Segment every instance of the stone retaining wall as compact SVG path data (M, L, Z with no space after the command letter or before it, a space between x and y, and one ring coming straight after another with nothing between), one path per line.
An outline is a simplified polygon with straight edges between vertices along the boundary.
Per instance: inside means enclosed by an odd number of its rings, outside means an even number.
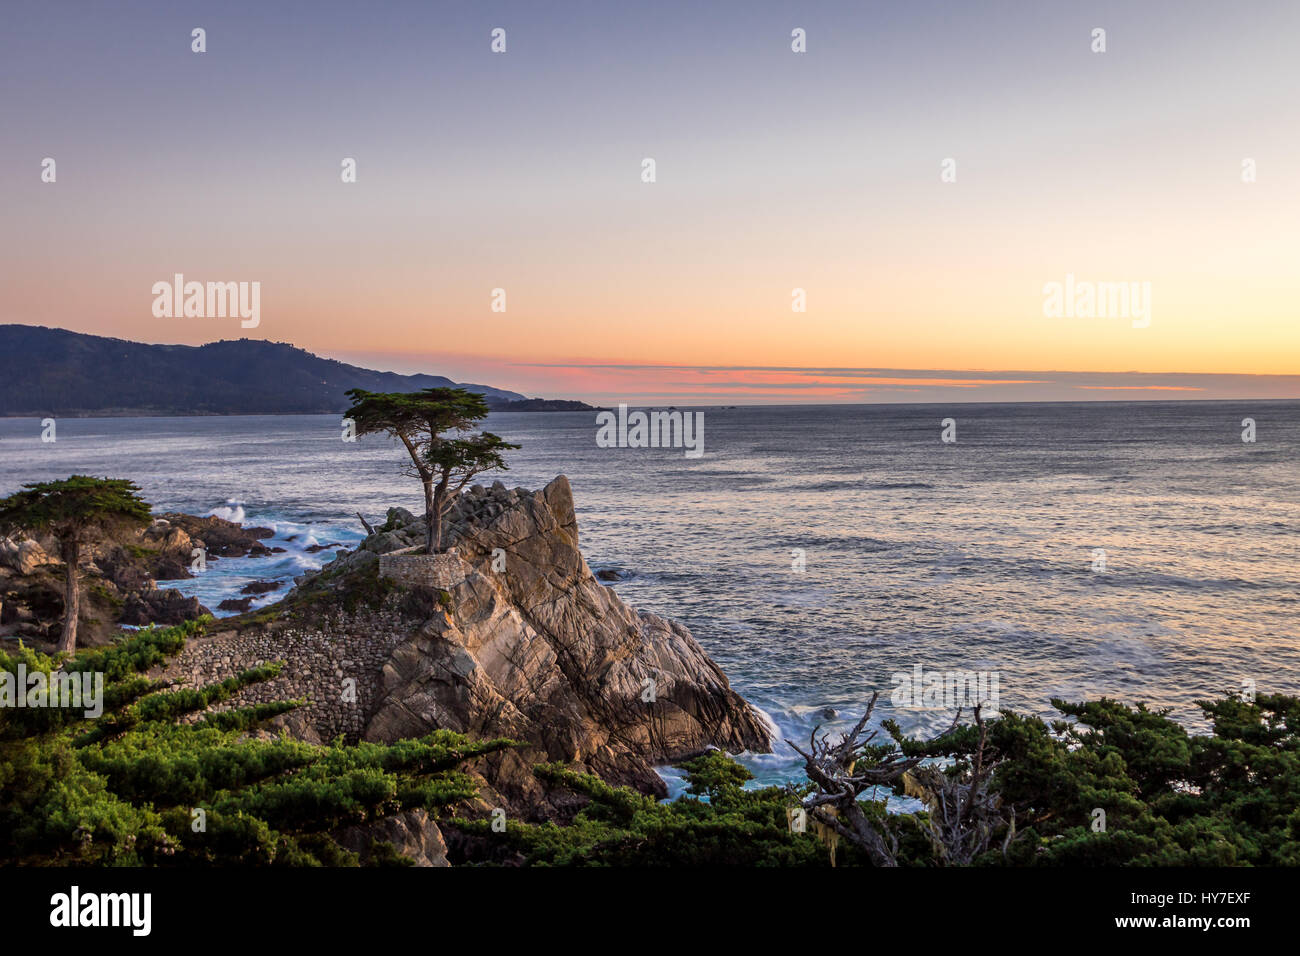
M188 641L184 650L157 674L195 688L226 679L244 669L279 660L285 661L279 678L244 688L228 701L211 708L220 711L284 699L306 699L310 702L285 718L313 726L323 743L342 733L349 743L358 740L374 709L383 666L396 646L411 636L411 623L394 610L363 610L348 618L313 628L291 628L243 633L221 632ZM344 681L350 677L355 683L355 701L344 701Z
M442 554L416 554L417 548L410 548L379 555L379 577L391 579L403 585L432 587L442 590L450 590L464 581L468 570L453 548Z

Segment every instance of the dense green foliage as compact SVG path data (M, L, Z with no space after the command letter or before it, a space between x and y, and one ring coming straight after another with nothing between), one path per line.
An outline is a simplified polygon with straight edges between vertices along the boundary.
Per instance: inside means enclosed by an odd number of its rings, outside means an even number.
M785 810L793 801L780 789L744 790L741 785L750 778L748 771L722 754L711 753L686 764L697 796L663 804L627 788L613 787L591 775L575 773L555 764L541 765L534 771L548 783L564 785L592 800L570 825L507 823L505 833L492 833L490 821L456 821L456 825L476 836L489 848L498 840L521 853L533 865L620 865L681 866L736 864L800 866L826 865L826 849L808 837L790 833Z
M172 689L142 674L176 654L207 621L139 632L111 646L62 661L22 648L0 655L0 671L50 674L58 670L104 674L104 713L89 720L79 708L0 708L0 862L125 865L220 863L296 865L355 865L357 856L339 846L329 834L335 828L414 808L436 810L477 796L474 780L456 768L468 759L512 746L505 740L474 742L446 730L397 743L315 746L283 737L248 734L257 723L299 705L287 702L201 714L206 707L227 700L242 687L276 676L279 664L253 668L220 683L193 689ZM375 852L372 863L402 863L389 846Z
M1149 866L1238 865L1300 866L1300 698L1262 694L1251 703L1234 698L1200 704L1213 725L1214 735L1193 735L1162 713L1105 700L1081 704L1053 703L1074 721L1047 722L1010 713L988 722L987 757L997 761L993 787L1002 804L1015 811L1017 830L1000 834L978 865L1126 865ZM570 826L509 824L504 834L492 834L488 822L461 820L455 824L488 846L493 836L516 852L514 860L539 865L829 865L829 846L818 826L792 834L785 815L808 793L808 787L743 789L750 773L723 754L713 753L686 764L688 792L673 803L662 803L551 764L536 768L540 776L591 798ZM941 863L926 829L926 809L886 814L883 795L862 805L876 825L897 837L901 865L933 866ZM879 760L891 750L937 758L951 775L966 772L978 741L975 727L966 724L934 741L907 740L893 726L894 743L879 747ZM866 855L842 838L835 852L836 865L867 865ZM906 781L900 781L895 796L905 796Z
M997 722L998 746L1012 758L998 777L1007 797L1032 809L1030 838L1012 850L1011 862L1026 863L1034 860L1063 865L1133 865L1154 866L1219 865L1300 866L1300 698L1261 694L1251 702L1232 697L1199 704L1214 728L1212 735L1191 735L1160 712L1128 707L1110 700L1077 704L1054 700L1055 707L1078 721L1049 743L1044 725L1036 721L1006 720ZM1098 806L1107 812L1106 832L1092 832L1087 815Z
M138 487L128 480L74 475L69 478L55 481L27 483L17 492L0 500L0 528L7 532L15 530L44 532L49 530L62 539L70 535L82 535L90 529L107 529L121 525L139 525L149 522L151 507L138 496Z
M712 865L829 866L837 866L870 865L862 849L810 820L806 832L792 832L789 813L812 793L812 786L754 787L747 769L716 751L686 762L686 794L664 803L555 763L534 770L549 789L579 794L586 804L565 825L510 822L498 833L491 820L463 818L477 794L474 780L458 768L464 761L512 746L504 740L474 742L447 730L391 744L313 745L256 731L259 723L300 705L290 701L210 712L247 685L275 677L279 665L263 665L207 687L176 689L145 674L179 652L206 622L141 631L107 648L55 659L22 647L0 654L0 672L104 674L104 713L96 720L70 708L0 708L0 862L55 864L170 864L347 865L358 861L331 836L338 828L414 808L432 809L455 832L463 861L560 865ZM1300 865L1300 699L1279 694L1201 703L1214 733L1192 734L1165 714L1108 700L1054 704L1068 719L1050 723L1010 713L985 721L985 759L994 763L992 791L1016 827L998 834L976 865ZM860 803L872 826L896 840L901 865L942 866L923 807L914 801L887 809L887 798L918 794L917 780L902 778L891 793L869 791ZM968 772L980 738L974 725L963 725L933 741L910 740L886 721L892 740L864 751L862 767L903 755L931 758L956 780ZM408 863L390 846L373 846L372 865Z

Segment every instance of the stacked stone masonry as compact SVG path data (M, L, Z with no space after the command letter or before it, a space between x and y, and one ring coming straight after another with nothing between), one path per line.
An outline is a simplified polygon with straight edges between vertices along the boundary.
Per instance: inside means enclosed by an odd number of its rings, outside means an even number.
M342 734L349 743L359 739L373 711L382 668L396 646L410 638L410 625L396 610L362 611L348 618L325 622L322 628L291 628L243 633L220 632L192 641L159 675L194 688L229 678L242 670L275 661L285 661L278 679L247 687L213 710L224 710L287 699L305 699L309 703L291 715L313 727L322 742ZM354 680L355 701L348 701L346 678Z
M454 550L441 554L416 554L414 548L379 555L379 576L407 586L422 586L448 590L462 583L466 577L466 568Z

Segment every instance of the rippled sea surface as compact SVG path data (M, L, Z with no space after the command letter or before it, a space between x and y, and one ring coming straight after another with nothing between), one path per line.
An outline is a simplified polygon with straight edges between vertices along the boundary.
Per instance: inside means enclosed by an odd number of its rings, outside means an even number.
M1196 725L1196 701L1255 681L1260 691L1300 692L1300 402L706 408L703 458L687 459L680 449L599 449L591 412L494 415L488 427L519 444L506 484L536 488L561 472L573 482L584 551L593 568L621 568L628 577L613 586L628 603L684 622L743 694L769 714L784 736L805 739L815 723L834 729L850 723L874 690L883 692L878 712L915 731L940 729L952 712L892 709L893 674L913 669L997 671L1001 707L1050 715L1050 699L1111 697L1169 707L1178 719ZM394 504L421 511L419 486L398 472L405 453L382 438L344 444L335 415L228 418L60 419L55 443L42 443L37 420L0 419L0 495L27 481L84 473L132 478L158 510L212 511L274 528L283 555L215 562L206 576L176 585L212 607L254 578L289 578L330 558L331 550L309 554L312 544L353 545L362 535L355 511L376 522ZM776 754L747 760L763 782L791 778L798 764L783 745ZM956 418L957 442L940 442L941 419ZM1256 421L1257 442L1242 442L1242 418ZM793 571L794 549L802 549L807 570ZM1097 549L1105 550L1105 571L1094 571Z

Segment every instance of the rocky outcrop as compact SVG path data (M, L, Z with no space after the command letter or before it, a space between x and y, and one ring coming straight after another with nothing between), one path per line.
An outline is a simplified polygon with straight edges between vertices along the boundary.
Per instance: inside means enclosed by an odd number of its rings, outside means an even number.
M426 810L412 810L366 823L346 828L333 834L341 846L358 854L362 866L371 863L377 844L389 844L395 852L407 858L419 867L445 867L450 865L447 858L447 846L439 827Z
M284 549L266 547L261 540L274 536L273 529L262 527L245 527L237 523L215 516L197 516L168 512L159 517L170 529L182 532L199 547L205 549L208 559L223 557L265 556Z
M259 596L278 590L284 587L285 582L272 580L255 580L241 587L239 593L244 595Z
M465 563L465 576L409 640L396 647L384 668L376 706L367 726L365 738L383 741L423 734L434 728L447 728L482 736L506 736L528 742L532 753L496 755L485 774L507 800L527 802L540 796L536 779L517 770L539 758L579 764L609 780L661 795L666 791L652 765L685 758L715 745L733 751L767 751L770 739L759 718L684 627L652 614L635 612L593 575L581 553L570 485L562 475L540 492L477 487L462 497L448 519L448 537ZM393 534L399 539L419 538L420 527L413 525Z
M35 573L37 569L45 565L58 563L58 556L49 554L37 541L30 539L14 540L8 537L0 537L0 565L20 575L29 575Z
M166 626L178 624L195 619L210 612L194 597L186 597L174 589L161 590L156 588L131 592L124 602L119 621L123 625L142 626L153 624Z

